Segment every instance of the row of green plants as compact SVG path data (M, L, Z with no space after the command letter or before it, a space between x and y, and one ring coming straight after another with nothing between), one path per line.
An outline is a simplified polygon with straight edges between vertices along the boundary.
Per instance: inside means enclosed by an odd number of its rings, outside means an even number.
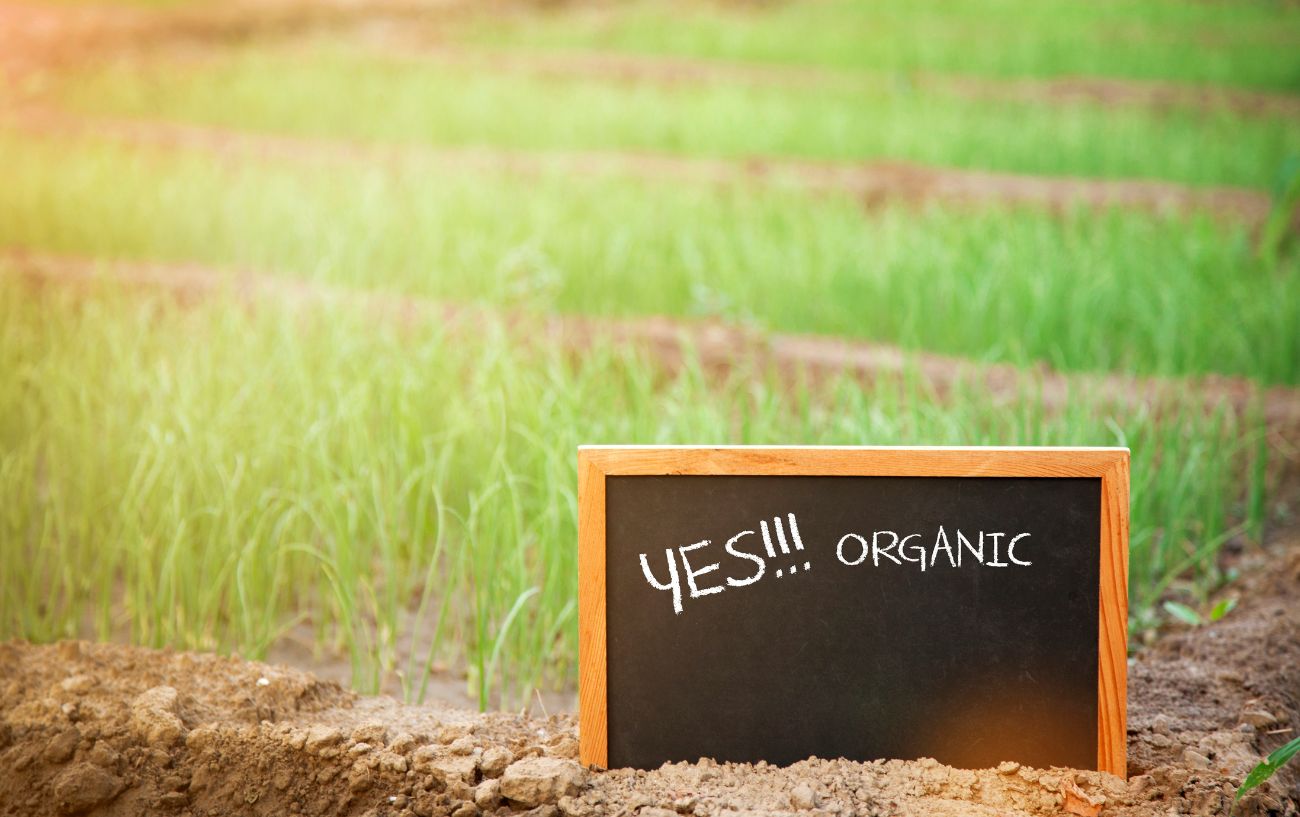
M1205 412L1197 395L1157 410L1115 407L1081 389L1063 406L1046 405L1029 375L1017 390L995 394L973 383L941 398L916 378L867 385L851 380L800 388L767 372L707 373L691 362L674 374L636 350L601 343L580 357L529 337L528 325L485 319L469 324L397 326L340 305L304 313L266 304L250 311L219 299L190 309L136 293L29 289L0 286L0 540L0 636L48 640L81 636L260 655L292 627L311 627L321 649L350 655L355 686L373 689L388 673L400 675L410 698L419 699L436 664L467 667L470 691L486 706L521 704L531 689L571 684L576 646L576 447L583 443L724 443L1128 445L1133 449L1131 588L1135 624L1149 627L1148 610L1173 593L1196 605L1221 581L1215 553L1229 539L1257 539L1266 515L1263 455L1260 424L1226 411Z
M651 151L700 157L786 157L847 161L878 160L1061 176L1164 179L1189 183L1268 187L1286 157L1300 152L1300 121L1283 113L1244 115L1226 108L1214 111L1057 101L998 99L943 90L901 78L886 82L873 75L830 82L756 83L741 81L637 82L595 71L587 75L518 70L525 57L505 52L508 70L496 70L490 56L463 65L336 39L309 46L256 45L220 52L194 64L160 58L105 67L97 63L55 85L48 95L56 104L88 114L165 119L266 132L432 146L468 145L531 150ZM581 110L582 116L556 115Z
M1113 0L1083 4L1060 0L944 0L864 2L853 0L806 0L753 7L740 11L728 3L687 4L637 0L611 7L595 4L547 14L482 16L463 19L461 27L479 41L510 48L596 49L749 61L768 64L797 63L891 72L945 72L1005 78L1095 76L1263 87L1296 92L1300 61L1292 45L1300 35L1300 16L1293 7L1266 0L1253 0L1228 6L1157 0L1129 3Z
M46 140L0 134L0 152L10 160L0 194L0 245L110 259L195 262L349 286L544 311L616 316L649 314L718 318L774 331L835 334L971 358L1076 371L1133 371L1158 375L1237 374L1272 383L1300 383L1300 258L1282 220L1266 254L1249 230L1200 218L1174 218L1126 211L1051 213L1028 209L963 210L891 206L867 212L853 198L747 185L725 188L609 176L578 179L559 170L526 176L406 160L300 161L247 154L137 149L91 140Z

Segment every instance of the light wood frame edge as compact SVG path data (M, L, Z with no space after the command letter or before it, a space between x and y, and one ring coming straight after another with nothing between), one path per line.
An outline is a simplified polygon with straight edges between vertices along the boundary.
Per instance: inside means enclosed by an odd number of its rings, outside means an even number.
M1129 507L1130 495L1129 454L1126 449L1101 476L1101 547L1099 601L1098 664L1098 744L1097 769L1127 778L1127 667L1128 619Z
M1126 777L1126 710L1129 495L1129 451L1125 448L858 447L674 446L582 446L578 450L579 542L579 663L580 757L583 764L605 767L608 760L605 547L605 476L610 475L719 475L734 474L860 476L914 476L1099 477L1101 481L1097 769Z
M579 718L580 758L583 765L608 766L606 621L605 472L601 462L609 459L593 457L587 450L578 449L579 623Z

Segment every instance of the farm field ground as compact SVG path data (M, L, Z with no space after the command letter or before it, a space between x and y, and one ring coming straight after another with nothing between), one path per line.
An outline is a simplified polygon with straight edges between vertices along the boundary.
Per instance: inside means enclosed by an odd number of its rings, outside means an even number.
M0 13L0 638L0 729L0 812L458 814L537 808L541 814L774 812L809 806L843 814L1222 813L1246 770L1300 727L1297 513L1300 451L1300 13L1276 4L946 2L605 3L309 2L1 2ZM702 765L586 775L572 765L576 631L576 445L606 443L1126 445L1132 448L1130 782L1058 769L965 772L919 761L862 766L816 761L781 769ZM538 791L492 800L501 755L544 757ZM1242 802L1244 813L1297 814L1300 792L1289 770Z

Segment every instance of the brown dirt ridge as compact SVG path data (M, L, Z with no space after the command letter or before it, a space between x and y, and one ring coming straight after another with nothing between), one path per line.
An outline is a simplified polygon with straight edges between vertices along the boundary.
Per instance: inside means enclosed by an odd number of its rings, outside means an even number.
M304 310L335 305L370 313L384 321L407 325L433 322L474 327L485 314L498 315L522 337L553 341L578 354L608 341L637 347L670 371L678 370L689 358L711 372L723 374L735 369L774 371L793 383L803 378L815 383L846 375L865 381L919 379L942 397L971 384L1013 401L1028 390L1048 407L1064 407L1074 394L1087 393L1126 407L1167 405L1191 395L1201 400L1208 412L1226 408L1240 414L1259 410L1278 450L1291 459L1300 448L1300 389L1286 386L1262 387L1246 378L1217 375L1181 378L1137 377L1119 374L1060 373L1044 367L1027 370L1007 364L978 363L967 359L907 350L887 344L822 335L768 333L737 324L658 317L620 319L501 310L376 291L333 286L281 276L193 264L113 261L12 250L0 252L0 276L9 274L33 286L85 288L104 283L132 290L165 294L184 305L227 296L251 309L263 304Z
M75 4L47 5L0 0L0 83L38 71L76 65L108 55L145 52L165 45L186 46L230 44L263 37L368 25L378 18L398 25L426 19L445 20L458 13L474 12L477 4L461 0L235 0L215 4L183 4L173 8L151 9L123 4L105 5Z
M1235 786L1261 756L1286 740L1300 724L1300 692L1293 683L1300 656L1300 537L1293 531L1233 589L1241 605L1222 621L1168 637L1129 663L1129 781L1098 772L1027 768L1007 761L995 769L961 770L931 760L855 762L811 758L788 767L684 761L649 771L583 769L577 762L576 724L569 714L542 719L400 704L388 698L363 697L295 670L231 658L81 642L0 645L0 814L18 816L171 814L204 817L232 815L357 815L361 817L528 815L532 817L788 815L983 815L1005 817L1070 814L1084 817L1227 814ZM1237 807L1240 815L1300 814L1300 778L1288 767Z
M422 166L474 172L504 172L527 176L558 172L578 176L612 176L692 184L785 186L815 193L849 195L869 210L896 203L910 206L1025 207L1063 214L1077 208L1101 210L1118 207L1161 214L1203 213L1218 220L1257 228L1267 221L1274 205L1268 192L1234 186L1194 186L1156 180L1056 177L924 166L894 161L861 162L754 157L736 159L687 157L637 151L534 151L481 147L431 147L261 133L163 120L84 116L46 107L25 106L0 109L0 127L44 138L93 139L152 149L204 151L218 156L320 164L365 162L379 166Z

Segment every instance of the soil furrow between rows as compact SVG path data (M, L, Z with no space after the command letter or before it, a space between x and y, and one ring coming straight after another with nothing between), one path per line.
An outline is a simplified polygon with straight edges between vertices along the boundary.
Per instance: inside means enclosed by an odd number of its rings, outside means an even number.
M578 354L610 342L637 347L669 372L679 369L688 359L717 374L735 371L775 372L792 385L802 382L823 383L844 375L866 382L920 379L942 398L966 386L977 387L1010 403L1028 394L1051 408L1062 408L1075 396L1084 395L1118 407L1171 406L1186 400L1199 401L1207 411L1226 409L1242 415L1258 411L1286 458L1300 460L1300 389L1284 386L1262 387L1247 378L1220 376L1177 378L1141 377L1117 374L1061 373L1042 366L1027 370L1006 364L986 363L905 349L882 343L823 335L770 333L735 324L656 317L629 319L571 315L546 315L341 287L271 275L190 264L112 261L11 250L0 255L0 268L35 286L90 287L102 281L130 289L166 294L185 305L216 297L231 297L248 308L264 305L304 309L339 305L369 313L382 320L409 326L432 322L456 326L477 326L484 317L498 317L521 337L554 342Z
M996 78L924 71L895 72L838 70L815 66L759 64L683 57L595 51L515 51L458 47L386 30L373 46L383 57L478 70L509 71L548 78L583 79L675 87L724 83L760 88L806 90L843 88L944 93L979 101L1060 105L1089 104L1104 108L1143 108L1155 111L1194 111L1205 114L1224 112L1239 116L1300 117L1300 96L1204 84L1091 76L1023 77Z
M746 63L675 56L592 51L524 52L458 47L447 42L446 24L484 11L461 0L413 3L400 0L370 3L279 1L254 4L235 3L160 11L82 7L43 8L0 1L0 73L83 65L89 60L125 54L165 53L169 47L179 47L192 54L196 47L217 48L258 39L294 38L305 30L336 32L374 45L385 54L493 70L513 70L543 75L676 85L723 82L762 87L804 89L823 87L903 87L954 94L977 100L1059 104L1089 103L1103 107L1138 107L1158 111L1181 110L1249 116L1300 116L1300 96L1282 92L1209 84L1098 76L1018 77L998 78L924 71L894 72L836 69L819 66ZM534 10L525 5L496 3L492 12L517 16L523 23Z
M724 185L763 184L852 197L869 210L887 206L1024 207L1064 214L1076 208L1095 209L1123 208L1168 215L1199 213L1227 222L1257 228L1269 218L1274 203L1266 192L1231 186L1191 186L1152 180L1055 177L933 167L890 161L825 161L771 157L725 158L692 158L660 153L624 151L531 151L489 147L439 147L272 134L160 120L85 116L45 107L0 109L0 126L38 138L87 138L151 149L192 150L241 159L249 157L289 162L342 163L419 166L474 172L501 172L532 176L547 173L635 178L653 182Z

